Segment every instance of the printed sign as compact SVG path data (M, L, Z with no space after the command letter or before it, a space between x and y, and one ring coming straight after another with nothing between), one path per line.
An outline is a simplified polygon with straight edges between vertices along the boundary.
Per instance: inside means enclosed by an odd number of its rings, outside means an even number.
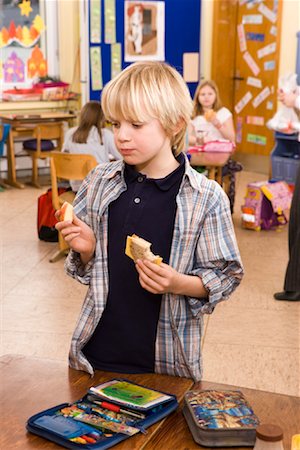
M236 141L237 143L241 143L242 141L242 133L243 117L238 116L237 118L236 129Z
M245 60L251 70L256 77L260 71L260 69L248 51L246 51L243 55L244 60Z
M276 50L276 43L274 42L258 50L257 53L258 58L260 58L260 59L265 56L275 52Z
M264 64L264 70L267 71L274 70L275 68L275 61L273 60L269 61L265 61Z
M242 23L245 24L262 24L263 22L263 16L259 14L260 15L243 15L242 19Z
M273 102L272 101L268 101L266 105L266 107L268 110L272 110L273 108Z
M263 126L264 124L264 117L260 116L246 116L246 123L252 125Z
M252 102L252 103L255 109L258 105L259 105L269 96L271 92L269 87L267 86L256 96Z
M262 13L267 19L273 23L275 23L277 18L277 16L275 12L270 9L265 5L262 3L261 3L258 8L258 11Z
M270 34L274 36L277 36L277 27L273 25L272 25L270 29Z
M252 96L251 92L248 91L236 105L235 108L234 107L236 113L239 114L249 101L251 100Z
M247 134L247 142L249 142L260 145L266 145L267 140L266 136L251 134Z
M261 33L246 32L246 39L252 41L258 41L263 42L265 39L265 34Z
M247 49L247 45L245 35L244 28L243 24L239 24L237 27L238 39L239 39L240 51L243 52Z
M256 78L252 77L248 77L247 80L246 84L254 87L259 88L263 87L262 86L262 83L261 79Z

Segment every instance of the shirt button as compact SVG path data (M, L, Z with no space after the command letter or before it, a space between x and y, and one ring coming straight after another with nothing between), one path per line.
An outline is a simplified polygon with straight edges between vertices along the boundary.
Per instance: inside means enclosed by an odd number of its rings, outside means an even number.
M140 176L139 176L137 180L139 183L143 182L144 181L144 177Z
M141 200L139 197L136 197L134 200L135 203L138 204L142 201Z

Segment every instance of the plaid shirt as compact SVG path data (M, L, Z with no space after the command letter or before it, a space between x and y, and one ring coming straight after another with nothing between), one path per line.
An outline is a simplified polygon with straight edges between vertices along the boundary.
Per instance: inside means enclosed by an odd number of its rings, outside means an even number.
M243 274L243 269L235 237L227 196L219 185L196 172L186 163L185 173L177 197L177 209L169 264L179 272L200 277L209 294L208 299L194 298L167 293L162 296L160 315L157 327L155 358L155 372L184 377L192 378L196 381L201 379L202 372L201 341L204 313L212 313L217 303L228 298L241 281ZM108 208L110 203L118 198L126 188L124 177L124 161L98 165L83 182L74 202L74 211L77 216L91 227L96 237L95 257L85 267L81 262L79 254L71 250L65 264L66 273L89 287L71 343L70 356L70 364L73 368L86 371L93 375L93 368L81 351L92 335L100 319L106 304L108 292L108 275L107 258L108 236Z

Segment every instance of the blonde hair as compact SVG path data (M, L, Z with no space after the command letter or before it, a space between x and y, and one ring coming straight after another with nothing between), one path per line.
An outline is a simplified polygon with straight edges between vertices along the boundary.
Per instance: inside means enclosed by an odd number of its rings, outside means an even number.
M104 123L105 121L103 112L101 107L101 103L97 101L90 101L85 104L82 109L80 113L79 121L79 125L75 131L73 135L72 141L78 143L87 143L88 135L93 125L97 128L100 138L101 144L103 144L102 137L102 133L101 129L104 128Z
M106 119L113 122L117 120L122 119L132 122L145 122L154 119L158 119L170 140L171 146L175 156L183 149L185 142L185 134L187 126L189 122L192 109L192 101L186 84L180 74L172 67L166 63L156 62L136 62L125 69L120 73L105 86L102 93L102 106Z
M222 106L218 88L215 82L211 80L206 80L198 84L197 88L194 95L194 106L192 115L192 119L199 115L203 115L204 111L202 106L199 101L199 94L202 88L208 86L214 90L216 97L216 98L212 107L214 111L218 111Z

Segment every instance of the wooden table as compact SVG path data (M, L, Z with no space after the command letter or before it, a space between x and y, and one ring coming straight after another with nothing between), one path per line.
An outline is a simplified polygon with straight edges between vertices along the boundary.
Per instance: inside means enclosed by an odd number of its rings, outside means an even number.
M87 373L67 368L67 363L51 360L38 359L14 355L7 355L0 358L1 411L0 449L15 450L40 449L49 450L62 448L54 443L27 432L25 426L27 419L32 415L57 404L74 401L82 397L87 391L89 387L116 377L122 377L122 374L115 374L107 372L97 371L92 379ZM131 375L127 374L123 377L151 388L175 394L180 402L186 391L192 387L193 381L189 379L155 374L145 374ZM130 438L130 445L127 440L115 446L116 450L134 450L143 449L146 445L163 426L165 419L148 428L148 434L139 434Z
M222 169L229 159L232 153L218 152L198 152L196 153L190 153L191 156L190 163L193 166L205 166L208 171L208 178L216 180L222 186Z
M214 389L225 390L232 389L242 391L252 407L254 411L259 418L261 423L270 423L279 425L284 432L284 450L291 450L291 440L293 435L300 433L300 398L240 387L202 381L194 385L193 389ZM144 448L144 450L161 450L216 450L211 447L203 447L195 442L181 411L182 404L173 415L166 419L160 433L156 434ZM233 447L237 450L249 450L249 447ZM226 450L223 447L218 450Z
M0 114L0 122L12 125L11 126L7 143L8 178L5 183L18 188L24 188L24 185L18 182L16 176L15 153L14 146L14 142L16 138L31 136L35 124L39 123L55 121L67 121L70 125L77 116L73 113L63 112L51 112L53 113L29 114L22 114L18 115L14 114Z

